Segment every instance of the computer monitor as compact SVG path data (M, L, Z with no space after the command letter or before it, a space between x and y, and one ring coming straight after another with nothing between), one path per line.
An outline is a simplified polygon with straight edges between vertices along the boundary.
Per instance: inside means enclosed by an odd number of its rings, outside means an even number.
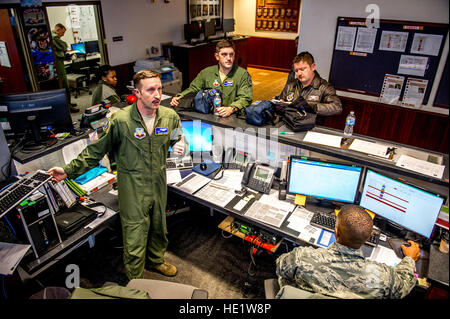
M85 48L86 53L89 54L98 53L99 51L99 45L97 40L92 40L94 41L88 41L84 42Z
M184 24L184 34L185 40L189 43L191 43L191 40L194 39L199 38L201 34L201 30L200 25L198 22L194 21L194 22L188 24Z
M228 32L231 32L235 30L234 28L235 22L235 20L231 18L232 19L223 19L223 31L226 37L226 33Z
M210 21L206 21L204 24L204 36L205 40L207 40L212 36L216 34L215 29L215 20L211 19Z
M405 182L390 178L372 170L368 169L366 173L359 205L364 208L422 236L429 238L431 234L438 215L445 200L444 196L430 192Z
M46 91L25 93L17 94L12 94L0 96L0 106L6 106L8 111L7 115L14 137L23 137L27 132L32 134L35 144L39 144L41 137L43 131L62 132L70 132L74 129L67 101L66 93L65 89L58 89Z
M73 51L78 51L80 53L86 54L86 50L85 46L83 42L78 42L80 43L75 43L71 44L71 47Z
M191 120L182 120L181 124L184 136L189 148L189 151L194 152L200 151L203 152L208 152L212 151L212 139L213 141L212 132L212 125L207 123L202 122L198 120L193 121Z
M357 165L339 163L337 162L331 162L299 156L290 156L289 161L287 187L288 194L299 194L313 197L319 200L319 204L329 204L333 202L354 203L357 198L362 172L362 167Z

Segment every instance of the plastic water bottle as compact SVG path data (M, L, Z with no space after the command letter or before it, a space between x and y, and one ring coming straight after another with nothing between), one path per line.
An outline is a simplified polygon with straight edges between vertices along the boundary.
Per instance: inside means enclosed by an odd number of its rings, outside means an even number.
M344 135L349 136L351 136L353 132L354 124L355 126L356 117L354 113L354 111L350 111L350 112L346 118L345 126L344 131Z
M221 107L222 101L220 96L218 92L217 91L213 100L214 110L214 114L217 115L219 114L217 110L217 108Z

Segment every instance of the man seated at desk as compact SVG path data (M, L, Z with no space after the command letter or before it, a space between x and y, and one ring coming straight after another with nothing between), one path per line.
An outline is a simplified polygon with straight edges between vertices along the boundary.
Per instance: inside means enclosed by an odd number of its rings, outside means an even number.
M293 66L296 76L297 77L287 82L281 94L276 98L287 102L291 102L300 98L300 104L306 108L310 108L320 116L327 116L340 114L342 111L342 104L333 86L329 84L326 80L322 79L319 74L315 69L315 64L313 56L308 52L301 52L293 59Z
M100 67L98 76L100 79L93 93L92 98L92 105L96 105L100 103L105 100L109 100L111 104L115 103L120 102L120 98L117 94L114 87L117 85L117 81L116 72L110 65L104 65Z
M338 298L402 298L410 293L416 283L416 279L414 275L415 263L419 258L420 250L417 243L410 241L411 247L402 246L402 251L405 256L395 268L387 265L366 260L360 248L371 235L373 224L372 219L366 211L357 205L344 205L337 216L335 231L336 242L327 248L297 247L290 252L282 255L276 260L276 271L280 287L290 285L308 291Z
M250 74L244 69L234 64L235 54L235 47L232 41L224 39L218 42L216 47L215 57L219 64L203 69L191 83L189 87L173 98L170 103L171 106L178 106L181 98L190 93L196 93L201 90L206 89L220 89L222 96L222 106L217 109L220 117L227 117L234 113L244 109L252 102L253 94L252 82Z

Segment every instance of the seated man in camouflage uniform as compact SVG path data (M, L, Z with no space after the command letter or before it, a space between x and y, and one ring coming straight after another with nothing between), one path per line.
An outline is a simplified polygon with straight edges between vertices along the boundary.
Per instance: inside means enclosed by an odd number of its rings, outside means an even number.
M402 298L409 294L416 282L416 277L414 276L415 262L419 258L420 250L417 243L410 241L411 247L402 246L402 250L405 256L395 268L387 265L370 261L365 259L360 248L371 235L373 224L372 220L368 213L357 205L345 205L338 215L335 229L336 241L327 248L297 247L290 252L282 255L276 260L276 271L280 287L290 285L308 291L338 298Z

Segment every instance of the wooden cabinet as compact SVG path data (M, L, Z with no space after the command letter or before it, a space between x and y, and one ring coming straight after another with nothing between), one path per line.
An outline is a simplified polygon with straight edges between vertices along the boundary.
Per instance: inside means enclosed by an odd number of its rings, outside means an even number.
M183 90L187 88L191 82L201 70L209 66L217 64L217 61L214 56L216 43L221 39L217 39L207 43L203 43L195 45L174 45L172 48L172 61L175 65L182 73L182 77L183 81L182 86ZM236 53L235 63L241 67L247 69L248 43L248 38L246 37L232 38L235 45Z

